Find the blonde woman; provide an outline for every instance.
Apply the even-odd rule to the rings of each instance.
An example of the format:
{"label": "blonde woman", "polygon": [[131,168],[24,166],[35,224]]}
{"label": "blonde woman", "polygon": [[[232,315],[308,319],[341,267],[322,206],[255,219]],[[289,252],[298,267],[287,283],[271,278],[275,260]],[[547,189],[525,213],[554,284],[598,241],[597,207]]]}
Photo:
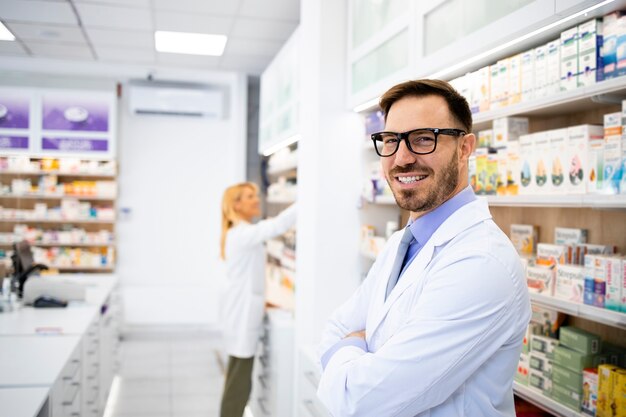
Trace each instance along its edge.
{"label": "blonde woman", "polygon": [[265,282],[264,274],[266,257],[264,241],[284,233],[295,224],[296,216],[295,204],[288,208],[274,218],[253,223],[253,219],[260,215],[260,203],[256,184],[247,182],[228,187],[224,193],[222,207],[221,258],[225,261],[227,281],[222,299],[221,314],[225,349],[229,356],[227,371],[221,405],[221,417],[241,417],[249,397],[252,383],[251,379],[253,362],[262,328],[265,302],[264,292]]}

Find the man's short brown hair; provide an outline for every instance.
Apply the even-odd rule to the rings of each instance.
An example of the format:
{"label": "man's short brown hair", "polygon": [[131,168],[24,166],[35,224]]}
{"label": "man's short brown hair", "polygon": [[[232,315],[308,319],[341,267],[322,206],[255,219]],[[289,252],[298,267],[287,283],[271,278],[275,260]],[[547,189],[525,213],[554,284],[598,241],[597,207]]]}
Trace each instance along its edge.
{"label": "man's short brown hair", "polygon": [[449,110],[455,119],[460,123],[467,133],[471,133],[472,127],[472,114],[467,100],[461,95],[448,83],[441,80],[427,79],[409,81],[396,85],[383,94],[380,99],[379,104],[386,118],[390,109],[394,103],[405,97],[423,97],[433,95],[440,96],[448,103]]}

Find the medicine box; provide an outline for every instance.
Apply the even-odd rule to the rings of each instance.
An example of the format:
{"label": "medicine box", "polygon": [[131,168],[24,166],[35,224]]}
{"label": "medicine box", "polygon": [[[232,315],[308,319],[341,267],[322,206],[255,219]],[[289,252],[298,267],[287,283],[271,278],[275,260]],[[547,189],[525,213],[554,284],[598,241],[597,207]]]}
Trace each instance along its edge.
{"label": "medicine box", "polygon": [[580,411],[581,401],[581,393],[569,389],[561,386],[557,384],[553,383],[552,388],[552,398],[558,402],[576,411]]}
{"label": "medicine box", "polygon": [[558,264],[563,264],[568,263],[571,258],[572,247],[566,245],[562,245],[543,243],[537,243],[537,261],[546,261],[541,263],[553,265]]}
{"label": "medicine box", "polygon": [[510,58],[505,58],[497,61],[498,69],[498,80],[500,93],[499,107],[505,107],[509,105],[510,93],[510,89],[509,85],[510,79]]}
{"label": "medicine box", "polygon": [[[589,185],[590,175],[590,171],[594,171],[593,176],[596,177],[595,170],[597,168],[590,165],[590,160],[588,156],[591,141],[599,142],[603,142],[604,132],[603,126],[589,125],[579,125],[568,128],[568,161],[567,165],[568,179],[568,194],[583,194],[591,190]],[[595,192],[595,183],[593,190]]]}
{"label": "medicine box", "polygon": [[530,350],[530,342],[532,335],[541,335],[542,331],[542,326],[536,323],[530,323],[527,327],[525,335],[523,340],[522,353],[528,354]]}
{"label": "medicine box", "polygon": [[519,360],[517,370],[514,379],[519,383],[523,385],[528,385],[529,365],[529,358],[527,354],[522,353]]}
{"label": "medicine box", "polygon": [[531,350],[529,357],[529,369],[540,372],[544,375],[549,377],[552,374],[553,364],[552,360],[542,353],[533,351]]}
{"label": "medicine box", "polygon": [[556,129],[548,131],[550,160],[549,161],[549,174],[550,182],[546,191],[553,194],[566,194],[567,188],[566,176],[568,171],[568,157],[567,153],[569,144],[568,135],[568,129]]}
{"label": "medicine box", "polygon": [[552,381],[557,384],[572,391],[578,392],[582,392],[582,373],[572,371],[566,368],[554,365],[552,372]]}
{"label": "medicine box", "polygon": [[604,151],[605,147],[604,132],[601,138],[591,138],[589,143],[588,158],[589,167],[590,165],[588,180],[588,193],[595,193],[600,192],[603,183],[604,171]]}
{"label": "medicine box", "polygon": [[605,293],[605,308],[615,311],[621,311],[622,307],[621,303],[623,282],[624,260],[615,256],[614,258],[610,258],[606,261],[605,278],[606,282]]}
{"label": "medicine box", "polygon": [[538,132],[533,135],[532,160],[533,162],[533,174],[535,181],[535,194],[546,194],[551,188],[548,183],[549,167],[550,150],[549,141],[549,137],[548,130],[544,132]]}
{"label": "medicine box", "polygon": [[583,370],[582,391],[582,395],[581,410],[586,414],[595,417],[598,391],[598,374],[597,369],[590,368]]}
{"label": "medicine box", "polygon": [[498,62],[494,64],[489,66],[490,82],[490,109],[496,109],[501,107],[502,94],[503,94],[501,83],[501,78],[499,75],[499,67]]}
{"label": "medicine box", "polygon": [[554,351],[557,346],[559,346],[559,340],[549,337],[537,334],[531,334],[530,337],[530,351],[534,353],[538,353],[544,355],[549,359],[553,359],[554,355]]}
{"label": "medicine box", "polygon": [[491,92],[490,83],[490,74],[489,67],[487,66],[477,70],[474,74],[473,81],[474,89],[472,98],[474,103],[478,103],[478,111],[483,112],[489,110],[490,106],[490,96]]}
{"label": "medicine box", "polygon": [[534,85],[533,98],[539,98],[547,96],[547,45],[544,44],[539,46],[534,49]]}
{"label": "medicine box", "polygon": [[573,228],[555,227],[554,234],[554,244],[560,244],[569,245],[582,244],[587,242],[588,233],[587,229]]}
{"label": "medicine box", "polygon": [[579,73],[578,82],[578,87],[591,85],[603,79],[602,74],[602,58],[601,54],[602,42],[602,19],[593,19],[578,26],[579,45],[578,62]]}
{"label": "medicine box", "polygon": [[613,417],[613,407],[615,405],[615,400],[614,393],[617,382],[617,367],[612,365],[604,364],[599,366],[598,367],[598,394],[596,415],[599,417]]}
{"label": "medicine box", "polygon": [[534,87],[534,50],[533,49],[526,51],[521,54],[521,101],[527,101],[533,99]]}
{"label": "medicine box", "polygon": [[534,143],[534,134],[530,134],[526,135],[521,135],[519,139],[520,160],[519,167],[519,171],[517,175],[520,184],[519,191],[519,195],[530,195],[534,194],[536,189],[534,175],[533,161],[532,159],[534,155],[533,149]]}
{"label": "medicine box", "polygon": [[487,155],[487,170],[486,177],[485,194],[490,195],[497,195],[498,164],[498,158],[497,153],[493,153],[489,152]]}
{"label": "medicine box", "polygon": [[606,245],[590,244],[580,244],[576,245],[575,250],[576,254],[574,258],[577,264],[584,265],[586,255],[610,255],[615,253],[615,247],[610,245]]}
{"label": "medicine box", "polygon": [[621,146],[622,150],[621,165],[622,175],[622,179],[620,183],[619,190],[620,194],[626,194],[626,99],[622,103],[622,144]]}
{"label": "medicine box", "polygon": [[584,287],[584,267],[577,265],[560,264],[556,266],[556,279],[554,297],[576,303],[583,303]]}
{"label": "medicine box", "polygon": [[496,148],[506,147],[507,143],[511,141],[517,141],[521,135],[528,134],[529,124],[529,119],[524,117],[505,117],[494,119],[492,127],[493,133],[491,147]]}
{"label": "medicine box", "polygon": [[577,88],[578,82],[578,75],[579,71],[578,66],[578,27],[574,27],[561,33],[560,42],[561,63],[560,68],[560,87],[562,91],[568,91]]}
{"label": "medicine box", "polygon": [[493,130],[491,129],[486,129],[488,130],[483,130],[478,132],[478,141],[477,148],[486,148],[492,146],[493,136]]}
{"label": "medicine box", "polygon": [[616,417],[626,417],[626,370],[621,368],[616,371],[616,380],[614,388],[614,394],[616,409]]}
{"label": "medicine box", "polygon": [[560,39],[557,39],[546,44],[546,91],[548,96],[560,92],[560,66],[561,62],[560,55]]}
{"label": "medicine box", "polygon": [[475,152],[476,164],[476,194],[481,195],[486,195],[487,178],[488,172],[487,168],[488,162],[488,148],[477,148]]}
{"label": "medicine box", "polygon": [[529,374],[528,384],[530,388],[534,389],[542,393],[543,395],[550,396],[552,389],[552,381],[549,376],[547,376],[540,372],[530,369]]}
{"label": "medicine box", "polygon": [[[626,313],[626,261],[622,261],[622,273],[621,275],[622,279],[621,296],[621,312]],[[625,363],[622,365],[626,367],[626,363]],[[626,354],[625,356],[625,362],[626,362]]]}
{"label": "medicine box", "polygon": [[519,193],[520,180],[518,174],[520,170],[520,150],[519,141],[512,141],[508,143],[506,150],[506,195],[518,195]]}
{"label": "medicine box", "polygon": [[521,101],[521,92],[522,94],[521,85],[521,54],[517,54],[509,58],[509,83],[508,81],[509,86],[508,90],[509,94],[509,98],[508,103],[510,105],[517,103]]}
{"label": "medicine box", "polygon": [[497,149],[496,156],[497,164],[496,195],[507,195],[508,189],[507,190],[508,167],[508,145],[504,148]]}
{"label": "medicine box", "polygon": [[518,253],[531,255],[534,254],[538,237],[538,227],[533,225],[515,224],[511,224],[510,229],[510,238]]}
{"label": "medicine box", "polygon": [[604,115],[604,151],[603,155],[604,163],[603,162],[604,170],[601,187],[604,193],[614,194],[619,193],[619,187],[623,177],[622,166],[622,116],[621,112],[617,112]]}
{"label": "medicine box", "polygon": [[541,294],[550,296],[554,295],[554,287],[555,275],[554,266],[544,266],[539,265],[535,266],[527,266],[526,273],[528,291],[532,293]]}
{"label": "medicine box", "polygon": [[592,367],[593,363],[593,359],[594,355],[586,355],[579,352],[563,346],[556,346],[554,352],[553,364],[566,368],[575,372],[581,373],[584,368]]}
{"label": "medicine box", "polygon": [[602,50],[603,72],[604,79],[614,78],[622,75],[626,67],[626,63],[622,63],[626,58],[626,51],[623,45],[626,44],[626,23],[623,11],[617,11],[604,16],[603,19],[603,45]]}
{"label": "medicine box", "polygon": [[555,338],[559,327],[565,318],[566,315],[553,309],[542,307],[535,304],[531,304],[531,323],[536,323],[542,326],[542,335]]}
{"label": "medicine box", "polygon": [[560,328],[560,334],[559,338],[560,344],[569,348],[577,351],[585,355],[596,354],[600,352],[601,346],[601,340],[599,336],[572,326],[565,326]]}

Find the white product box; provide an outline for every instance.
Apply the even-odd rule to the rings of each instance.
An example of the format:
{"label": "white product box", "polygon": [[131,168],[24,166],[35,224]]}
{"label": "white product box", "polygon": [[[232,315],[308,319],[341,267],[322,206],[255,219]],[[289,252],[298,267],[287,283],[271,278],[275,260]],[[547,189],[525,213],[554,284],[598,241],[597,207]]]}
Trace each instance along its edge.
{"label": "white product box", "polygon": [[486,186],[485,190],[487,195],[497,195],[498,179],[498,154],[489,152],[487,155],[487,167]]}
{"label": "white product box", "polygon": [[522,88],[521,83],[521,54],[517,54],[509,58],[509,100],[508,105],[517,103],[521,101]]}
{"label": "white product box", "polygon": [[538,98],[543,97],[547,95],[547,45],[542,45],[534,48],[534,86],[533,97]]}
{"label": "white product box", "polygon": [[623,12],[619,11],[603,16],[603,44],[602,49],[603,75],[604,79],[614,78],[622,74],[626,68],[622,69],[618,68],[618,63],[622,60],[626,59],[624,55],[624,50],[620,51],[619,47],[623,45],[626,41],[626,37],[622,36],[626,33],[626,17]]}
{"label": "white product box", "polygon": [[587,188],[587,193],[596,193],[600,191],[603,182],[604,168],[604,151],[605,147],[604,132],[602,137],[591,137],[589,143],[588,159],[589,169]]}
{"label": "white product box", "polygon": [[[533,351],[533,341],[535,345],[539,344],[536,341],[542,336],[531,336],[531,349],[529,355],[529,366],[532,373],[533,370],[545,376],[550,376],[552,373],[552,367],[553,363],[552,359],[547,356],[547,354],[540,351]],[[556,344],[558,346],[558,340]]]}
{"label": "white product box", "polygon": [[568,169],[568,157],[567,152],[569,144],[568,137],[568,128],[562,129],[555,129],[548,132],[550,151],[550,159],[549,176],[550,182],[546,191],[552,194],[566,194],[568,190],[567,182],[566,178]]}
{"label": "white product box", "polygon": [[560,39],[557,39],[546,44],[546,69],[547,73],[546,84],[547,94],[550,95],[560,91],[560,65],[561,61],[560,56]]}
{"label": "white product box", "polygon": [[500,103],[500,107],[505,107],[509,105],[510,95],[510,58],[505,58],[497,62],[499,74],[498,79],[501,96]]}
{"label": "white product box", "polygon": [[490,107],[490,74],[489,67],[487,66],[474,72],[472,78],[472,85],[473,89],[472,94],[471,111],[474,113],[487,111]]}
{"label": "white product box", "polygon": [[555,271],[553,267],[543,266],[528,266],[526,270],[526,275],[528,288],[528,292],[547,295],[551,296],[554,295],[554,281]]}
{"label": "white product box", "polygon": [[534,57],[535,53],[534,48],[530,50],[526,51],[521,54],[521,101],[527,101],[533,99],[534,88]]}
{"label": "white product box", "polygon": [[551,188],[549,182],[549,168],[550,154],[549,135],[548,131],[533,133],[533,144],[532,151],[533,155],[531,160],[533,161],[533,175],[535,182],[535,194],[547,194]]}
{"label": "white product box", "polygon": [[506,150],[507,154],[506,155],[507,160],[506,167],[507,170],[506,175],[506,195],[519,195],[520,179],[518,174],[520,170],[520,146],[519,141],[512,141],[508,143]]}
{"label": "white product box", "polygon": [[584,285],[584,267],[577,265],[572,265],[560,264],[556,266],[556,279],[554,296],[558,298],[577,303],[583,303]]}
{"label": "white product box", "polygon": [[626,99],[622,103],[622,150],[621,165],[622,179],[619,186],[619,190],[620,194],[626,194]]}
{"label": "white product box", "polygon": [[[588,157],[590,140],[603,141],[604,131],[602,126],[588,125],[581,125],[568,128],[568,161],[567,165],[568,173],[568,193],[573,194],[583,194],[589,191],[595,191],[590,188],[589,184],[592,168],[589,164],[589,159]],[[593,175],[596,176],[595,169]]]}
{"label": "white product box", "polygon": [[590,244],[587,243],[583,244],[577,244],[574,251],[575,253],[574,259],[574,263],[581,265],[585,265],[585,257],[588,255],[610,255],[615,253],[615,247],[610,245],[606,245]]}
{"label": "white product box", "polygon": [[621,305],[623,281],[624,261],[623,259],[617,257],[613,258],[610,258],[607,262],[605,273],[606,285],[605,308],[616,311],[621,311]]}
{"label": "white product box", "polygon": [[490,109],[496,109],[501,107],[502,93],[501,78],[499,74],[499,67],[498,63],[489,66],[490,82]]}
{"label": "white product box", "polygon": [[578,62],[579,73],[578,80],[578,86],[593,85],[597,80],[597,69],[602,66],[601,56],[602,38],[602,19],[593,19],[578,26],[579,45]]}
{"label": "white product box", "polygon": [[538,236],[538,227],[534,225],[515,224],[511,224],[510,229],[510,238],[514,246],[519,254],[525,254],[530,255],[534,254],[536,247]]}
{"label": "white product box", "polygon": [[554,236],[554,244],[572,245],[583,244],[587,242],[588,233],[587,229],[571,228],[555,227]]}
{"label": "white product box", "polygon": [[571,258],[572,247],[566,245],[562,245],[543,243],[537,243],[537,262],[542,261],[549,264],[564,264],[568,263]]}
{"label": "white product box", "polygon": [[617,113],[604,114],[604,168],[601,186],[602,192],[606,193],[615,194],[619,192],[619,186],[622,180],[622,116],[621,112]]}
{"label": "white product box", "polygon": [[508,173],[508,146],[505,148],[499,148],[496,153],[497,165],[497,178],[496,185],[497,183],[496,191],[497,195],[507,195]]}
{"label": "white product box", "polygon": [[486,129],[488,130],[483,130],[478,132],[478,141],[477,148],[488,147],[492,146],[493,140],[493,130],[491,129]]}
{"label": "white product box", "polygon": [[581,403],[581,408],[584,414],[595,416],[597,408],[598,384],[598,373],[596,369],[584,369],[582,374],[583,376],[582,384],[583,388],[583,397]]}
{"label": "white product box", "polygon": [[520,157],[519,170],[516,175],[520,182],[519,193],[521,195],[531,195],[535,193],[536,188],[534,176],[533,156],[534,134],[528,134],[519,136],[519,153]]}
{"label": "white product box", "polygon": [[529,119],[522,117],[504,117],[502,118],[494,119],[493,124],[493,133],[491,146],[494,148],[501,148],[506,147],[509,142],[518,140],[520,136],[528,133],[529,125]]}
{"label": "white product box", "polygon": [[574,27],[561,33],[560,41],[561,49],[560,48],[561,55],[560,76],[561,82],[560,86],[562,91],[572,90],[578,87],[578,79],[578,27]]}

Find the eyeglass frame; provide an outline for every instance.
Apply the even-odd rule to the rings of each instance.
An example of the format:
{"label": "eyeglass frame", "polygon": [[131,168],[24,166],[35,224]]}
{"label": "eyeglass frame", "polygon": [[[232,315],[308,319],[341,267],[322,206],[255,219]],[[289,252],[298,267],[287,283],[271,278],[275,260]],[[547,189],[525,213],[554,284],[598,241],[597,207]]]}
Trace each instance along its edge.
{"label": "eyeglass frame", "polygon": [[[386,131],[378,132],[371,134],[371,138],[373,142],[376,153],[381,157],[390,157],[397,153],[401,143],[403,139],[408,150],[414,154],[421,155],[427,155],[436,151],[438,138],[440,134],[458,137],[466,135],[466,131],[460,129],[450,128],[419,128],[408,131],[399,133]],[[408,139],[410,134],[417,131],[431,131],[434,135],[434,145],[432,150],[428,152],[417,152],[412,149]],[[376,142],[382,142],[382,140],[377,139],[378,135],[387,134],[394,135],[398,141],[395,149],[390,155],[381,155],[377,147]]]}

